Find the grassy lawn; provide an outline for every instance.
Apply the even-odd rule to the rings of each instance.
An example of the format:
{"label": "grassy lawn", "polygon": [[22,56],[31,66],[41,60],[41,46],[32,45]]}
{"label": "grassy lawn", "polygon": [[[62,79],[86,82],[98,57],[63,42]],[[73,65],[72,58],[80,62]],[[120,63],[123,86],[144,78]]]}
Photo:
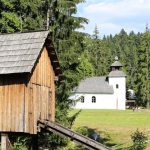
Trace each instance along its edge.
{"label": "grassy lawn", "polygon": [[[150,132],[150,112],[134,112],[131,110],[104,110],[98,109],[100,110],[88,109],[83,109],[82,111],[77,118],[73,126],[73,130],[74,129],[80,126],[83,126],[89,129],[92,129],[99,134],[103,139],[103,136],[109,135],[109,139],[107,142],[107,139],[105,143],[107,146],[111,146],[129,141],[131,139],[130,135],[134,132],[135,132],[138,127],[139,131],[146,133],[144,134],[149,134]],[[71,110],[69,113],[69,115],[73,115],[75,113],[79,111],[80,110],[74,109],[76,110]],[[128,144],[122,146],[125,147],[131,145],[132,143]],[[146,149],[149,150],[150,150],[150,147]]]}

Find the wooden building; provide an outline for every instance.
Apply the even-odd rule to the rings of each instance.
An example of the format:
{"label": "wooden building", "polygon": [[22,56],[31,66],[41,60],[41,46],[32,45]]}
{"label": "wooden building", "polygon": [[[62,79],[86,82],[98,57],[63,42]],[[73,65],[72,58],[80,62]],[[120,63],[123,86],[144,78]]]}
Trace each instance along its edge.
{"label": "wooden building", "polygon": [[55,85],[54,80],[56,79],[60,82],[64,81],[62,74],[55,50],[54,49],[52,41],[49,35],[49,31],[40,31],[38,32],[21,33],[13,34],[1,34],[0,37],[0,133],[6,133],[10,132],[12,133],[16,132],[21,133],[37,134],[37,120],[48,120],[55,121]]}
{"label": "wooden building", "polygon": [[64,82],[64,78],[62,74],[56,53],[50,36],[49,35],[49,31],[40,31],[38,32],[21,33],[13,34],[1,34],[0,37],[0,122],[1,144],[1,150],[8,150],[8,144],[11,150],[12,149],[11,145],[8,139],[8,135],[28,135],[32,136],[31,146],[33,150],[38,150],[38,138],[37,133],[41,131],[52,132],[67,138],[76,142],[88,148],[98,150],[109,150],[111,149],[91,139],[73,131],[59,124],[55,123],[55,81],[60,82]]}

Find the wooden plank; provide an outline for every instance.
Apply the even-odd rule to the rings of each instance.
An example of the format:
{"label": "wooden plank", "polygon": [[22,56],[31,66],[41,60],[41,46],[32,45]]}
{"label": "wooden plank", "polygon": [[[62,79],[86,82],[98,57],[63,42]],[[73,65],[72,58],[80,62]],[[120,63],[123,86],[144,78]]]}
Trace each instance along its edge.
{"label": "wooden plank", "polygon": [[[25,85],[21,84],[21,88],[22,86],[21,91],[21,105],[22,103],[21,112],[21,126],[20,124],[21,128],[21,132],[22,132],[26,131],[24,130],[25,126],[25,97],[24,93],[25,89],[24,91],[24,86]],[[23,82],[23,81],[22,80],[22,82]]]}
{"label": "wooden plank", "polygon": [[34,113],[33,111],[34,115],[34,120],[33,120],[34,122],[33,126],[34,124],[34,134],[37,134],[37,112],[38,114],[37,109],[37,86],[35,85],[33,85],[33,101]]}
{"label": "wooden plank", "polygon": [[28,120],[29,116],[29,109],[28,111],[29,106],[28,101],[29,101],[29,97],[28,93],[29,95],[28,91],[28,87],[27,86],[29,85],[24,84],[25,90],[25,132],[29,132]]}
{"label": "wooden plank", "polygon": [[42,94],[43,107],[42,112],[43,110],[43,119],[45,119],[45,87],[43,85],[43,96]]}
{"label": "wooden plank", "polygon": [[47,64],[46,66],[47,62],[46,64],[47,59],[46,54],[47,56],[46,51],[47,51],[45,47],[44,48],[44,65],[43,63],[44,67],[43,65],[44,71],[44,86],[47,86],[46,80],[47,72]]}
{"label": "wooden plank", "polygon": [[2,76],[0,76],[0,131],[2,131],[2,115],[3,103],[3,99],[2,86]]}
{"label": "wooden plank", "polygon": [[41,80],[41,85],[43,85],[44,84],[43,79],[43,52],[42,50],[41,59],[41,75],[42,73],[41,78],[42,82]]}
{"label": "wooden plank", "polygon": [[41,75],[42,77],[41,72],[41,58],[40,56],[39,63],[39,83],[41,86]]}
{"label": "wooden plank", "polygon": [[[48,99],[48,120],[51,120],[51,114],[52,116],[51,111],[51,93],[52,95],[51,91],[48,91],[49,96]],[[50,90],[50,89],[49,88],[49,90]]]}
{"label": "wooden plank", "polygon": [[[17,112],[15,112],[16,108],[15,105],[16,101],[15,103],[16,97],[15,99],[16,95],[16,84],[14,80],[12,80],[13,84],[12,82],[12,104],[11,102],[12,106],[12,120],[11,118],[12,122],[12,130],[10,130],[14,132],[15,130],[15,116],[17,115],[17,116],[19,115],[15,113]],[[17,94],[17,96],[18,96],[18,95]]]}
{"label": "wooden plank", "polygon": [[53,81],[53,95],[52,108],[53,108],[52,113],[52,121],[55,121],[55,85]]}
{"label": "wooden plank", "polygon": [[36,90],[37,94],[37,120],[40,119],[40,86],[37,86],[37,92]]}
{"label": "wooden plank", "polygon": [[42,119],[44,119],[44,87],[42,87]]}
{"label": "wooden plank", "polygon": [[52,64],[50,67],[50,88],[51,86],[50,91],[50,106],[49,115],[49,119],[52,120],[52,94],[53,90],[52,87],[53,89],[52,84],[53,84],[52,77],[53,79],[52,74],[53,76],[52,72],[53,68],[52,70]]}
{"label": "wooden plank", "polygon": [[50,87],[50,66],[51,64],[49,56],[48,55],[49,60],[48,58],[48,65],[47,63],[48,67],[47,65],[48,74],[47,72],[48,78],[47,76],[48,83],[48,87]]}
{"label": "wooden plank", "polygon": [[28,90],[29,95],[28,100],[28,122],[29,130],[29,134],[31,131],[31,92],[30,85],[29,83],[28,87],[29,85]]}
{"label": "wooden plank", "polygon": [[[3,131],[6,131],[6,99],[5,92],[6,88],[5,90],[5,84],[3,87]],[[4,77],[4,81],[5,83],[5,79]]]}
{"label": "wooden plank", "polygon": [[48,94],[49,88],[46,88],[46,118],[48,121]]}
{"label": "wooden plank", "polygon": [[8,99],[7,97],[8,104],[8,108],[7,112],[8,110],[7,117],[8,121],[7,122],[8,126],[7,124],[7,131],[10,131],[10,124],[11,126],[10,117],[11,117],[10,114],[11,116],[10,111],[10,102],[11,104],[10,97],[10,78],[8,78],[8,90],[7,88],[8,92]]}
{"label": "wooden plank", "polygon": [[29,133],[34,134],[34,112],[33,99],[33,85],[31,88],[31,120],[30,124],[31,128],[31,132]]}
{"label": "wooden plank", "polygon": [[103,150],[111,150],[111,148],[107,147],[104,145],[92,139],[82,135],[76,132],[61,125],[52,121],[49,121],[39,120],[39,126],[43,128],[44,128],[44,129],[57,134],[64,137],[68,137],[68,139],[72,140],[79,143],[79,144],[84,145],[84,146],[90,148],[88,149]]}
{"label": "wooden plank", "polygon": [[10,131],[13,131],[13,126],[12,128],[13,120],[13,105],[12,101],[13,97],[13,89],[14,85],[13,87],[13,81],[11,80],[10,93],[11,100],[10,111],[10,115],[11,113],[10,118],[11,126],[10,127]]}
{"label": "wooden plank", "polygon": [[21,89],[20,91],[21,86],[19,84],[19,80],[18,82],[19,78],[18,76],[18,81],[16,78],[16,80],[15,84],[16,82],[15,87],[15,93],[13,93],[14,95],[15,109],[14,111],[15,115],[15,121],[14,119],[15,123],[15,127],[14,127],[16,132],[20,132],[20,123],[21,119],[20,121],[20,115],[21,103],[21,99],[20,95]]}
{"label": "wooden plank", "polygon": [[8,124],[8,79],[6,79],[5,82],[6,86],[5,84],[5,103],[6,103],[5,107],[6,105],[5,109],[6,117],[6,121],[4,122],[6,122],[5,126],[6,124],[5,130],[7,131],[9,125]]}
{"label": "wooden plank", "polygon": [[40,108],[39,107],[40,111],[40,119],[42,119],[42,91],[43,93],[42,89],[42,85],[40,88],[40,97],[39,104],[40,102],[39,106]]}

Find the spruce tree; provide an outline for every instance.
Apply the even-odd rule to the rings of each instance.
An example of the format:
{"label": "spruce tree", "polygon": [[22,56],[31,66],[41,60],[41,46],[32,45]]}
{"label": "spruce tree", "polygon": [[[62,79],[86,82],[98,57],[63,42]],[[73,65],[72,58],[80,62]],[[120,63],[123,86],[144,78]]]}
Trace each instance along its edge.
{"label": "spruce tree", "polygon": [[150,35],[148,30],[148,26],[146,26],[146,30],[144,34],[142,35],[141,40],[139,52],[138,66],[137,68],[136,75],[135,92],[137,100],[137,103],[140,104],[145,104],[143,103],[147,102],[147,108],[149,108],[149,79],[150,73],[149,75],[150,69],[150,60],[149,62],[150,56]]}
{"label": "spruce tree", "polygon": [[[54,44],[59,60],[63,73],[66,82],[62,84],[58,83],[56,87],[56,122],[66,126],[67,127],[71,128],[72,125],[78,113],[72,116],[73,117],[68,117],[68,112],[71,105],[73,105],[72,101],[68,99],[70,95],[73,88],[77,86],[82,79],[86,76],[92,76],[92,69],[90,69],[91,66],[83,55],[84,42],[84,38],[87,34],[74,31],[79,28],[83,28],[85,27],[81,24],[88,23],[88,20],[85,18],[72,16],[78,11],[76,5],[82,2],[86,2],[83,0],[41,0],[43,1],[33,0],[32,2],[23,0],[22,1],[14,0],[11,1],[7,0],[2,0],[0,3],[0,9],[1,13],[0,18],[0,25],[1,33],[6,33],[17,32],[21,30],[21,26],[20,15],[22,16],[22,23],[23,31],[30,30],[49,29],[53,40]],[[52,135],[47,138],[43,139],[50,144],[45,144],[50,148],[55,148],[68,143],[65,140],[56,135]],[[14,21],[9,19],[14,18]],[[41,135],[42,139],[44,137]],[[82,74],[79,72],[83,72]]]}
{"label": "spruce tree", "polygon": [[10,0],[12,1],[6,0],[1,0],[0,3],[0,33],[5,33],[20,32],[22,29],[22,31],[35,30],[42,29],[43,27],[43,21],[42,16],[40,11],[39,11],[41,7],[41,1],[37,0],[30,1],[28,0],[20,0],[22,1],[16,0]]}

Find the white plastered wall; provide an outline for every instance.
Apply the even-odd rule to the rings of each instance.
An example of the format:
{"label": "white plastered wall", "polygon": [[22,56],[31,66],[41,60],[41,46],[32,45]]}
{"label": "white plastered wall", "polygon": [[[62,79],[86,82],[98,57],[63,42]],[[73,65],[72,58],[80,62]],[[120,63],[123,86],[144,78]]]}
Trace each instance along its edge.
{"label": "white plastered wall", "polygon": [[[73,97],[72,95],[72,100],[79,98],[79,97],[84,96],[84,103],[81,103],[81,101],[77,102],[76,106],[73,108],[78,109],[116,109],[116,105],[114,97],[114,94],[90,94],[79,93],[75,94]],[[96,98],[96,103],[92,103],[92,96],[95,96]]]}
{"label": "white plastered wall", "polygon": [[[124,77],[109,77],[109,85],[113,85],[114,93],[114,97],[116,101],[116,105],[117,109],[121,109],[125,110],[126,93],[126,78]],[[118,88],[116,88],[116,84],[118,84]]]}
{"label": "white plastered wall", "polygon": [[[113,85],[114,93],[112,94],[102,94],[82,93],[77,93],[70,97],[70,99],[75,100],[82,96],[84,96],[84,103],[81,103],[81,101],[77,102],[77,104],[73,107],[76,109],[118,109],[125,110],[126,92],[126,78],[124,77],[109,77],[109,85]],[[92,96],[95,96],[96,98],[96,103],[92,103]],[[116,89],[116,84],[118,84],[118,89]]]}

